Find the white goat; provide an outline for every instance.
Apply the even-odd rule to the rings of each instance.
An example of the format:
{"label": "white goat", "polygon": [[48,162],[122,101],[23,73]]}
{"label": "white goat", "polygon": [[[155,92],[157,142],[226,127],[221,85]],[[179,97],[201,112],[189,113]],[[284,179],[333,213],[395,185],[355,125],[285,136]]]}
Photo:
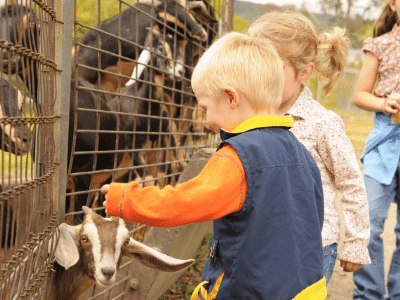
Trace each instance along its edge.
{"label": "white goat", "polygon": [[151,268],[163,271],[172,272],[178,271],[188,267],[195,261],[193,259],[185,260],[180,260],[170,257],[155,250],[136,241],[130,237],[124,221],[118,217],[104,218],[92,211],[89,207],[83,206],[82,208],[85,214],[84,220],[82,224],[75,226],[71,226],[64,223],[59,226],[60,232],[59,242],[55,251],[56,262],[54,266],[55,272],[51,287],[49,300],[72,300],[76,299],[91,286],[96,283],[102,286],[110,286],[115,282],[116,276],[122,256],[127,256],[138,259],[141,263]]}

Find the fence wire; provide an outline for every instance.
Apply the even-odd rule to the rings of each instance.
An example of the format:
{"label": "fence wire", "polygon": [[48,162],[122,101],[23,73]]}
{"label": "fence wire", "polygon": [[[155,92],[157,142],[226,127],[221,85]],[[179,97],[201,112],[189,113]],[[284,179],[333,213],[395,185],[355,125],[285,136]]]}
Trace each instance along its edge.
{"label": "fence wire", "polygon": [[0,299],[47,299],[46,294],[54,257],[54,247],[57,240],[57,211],[53,209],[52,188],[54,174],[57,170],[54,152],[54,125],[59,117],[54,114],[55,92],[55,78],[58,71],[55,62],[54,34],[56,18],[53,0],[24,0],[16,1],[5,0],[4,5],[0,7],[0,63],[2,67],[0,71],[0,220],[1,227],[0,238]]}
{"label": "fence wire", "polygon": [[[192,1],[186,0],[138,1],[85,1],[75,0],[74,33],[74,45],[72,51],[72,63],[70,132],[75,134],[68,136],[70,142],[65,215],[67,224],[78,224],[83,218],[82,205],[88,206],[104,216],[103,199],[99,189],[105,183],[137,181],[143,186],[155,185],[161,188],[168,184],[174,185],[193,153],[203,147],[216,147],[216,137],[206,124],[203,111],[198,107],[190,85],[191,72],[200,55],[221,32],[225,26],[222,21],[223,0]],[[96,286],[79,299],[125,299],[131,282],[129,260],[119,271],[119,279],[114,286],[107,289]],[[149,228],[141,224],[131,224],[132,235],[141,242]]]}
{"label": "fence wire", "polygon": [[[193,4],[201,1],[177,1],[173,0],[157,1],[110,1],[106,3],[99,0],[91,2],[90,12],[97,17],[87,20],[79,4],[85,1],[75,1],[75,45],[72,50],[73,95],[73,127],[74,136],[69,138],[72,145],[69,154],[68,186],[66,220],[71,223],[78,219],[82,204],[101,210],[102,199],[98,189],[105,183],[112,181],[126,182],[136,180],[144,185],[155,185],[175,184],[192,153],[201,147],[214,146],[214,136],[204,121],[204,114],[197,106],[190,87],[190,78],[193,65],[198,56],[218,34],[218,20],[223,3],[202,1],[206,12],[196,13]],[[93,142],[89,145],[83,143],[89,139]]]}
{"label": "fence wire", "polygon": [[[79,224],[83,217],[82,206],[86,205],[104,216],[100,188],[104,183],[138,181],[142,186],[174,184],[194,152],[203,147],[215,147],[216,136],[206,125],[203,111],[197,107],[190,85],[191,72],[199,56],[232,20],[223,20],[223,0],[192,1],[188,0],[126,1],[75,0],[74,31],[71,67],[69,124],[68,133],[55,130],[60,118],[56,108],[58,96],[56,83],[61,71],[55,62],[62,53],[57,53],[55,26],[62,23],[56,13],[56,8],[63,0],[6,0],[0,11],[0,140],[0,244],[0,299],[47,299],[54,260],[54,250],[58,237],[57,213],[61,214],[69,224]],[[130,260],[120,266],[118,279],[112,287],[106,289],[95,286],[79,299],[123,299],[135,285],[130,275]],[[68,149],[60,149],[60,153],[67,156],[68,170],[59,169],[58,145],[53,141],[68,139]],[[129,224],[136,239],[141,241],[150,228],[141,224]],[[57,183],[53,180],[67,183],[66,193],[53,190]],[[57,212],[57,201],[65,201],[65,211]],[[53,195],[60,195],[61,199],[54,199]]]}

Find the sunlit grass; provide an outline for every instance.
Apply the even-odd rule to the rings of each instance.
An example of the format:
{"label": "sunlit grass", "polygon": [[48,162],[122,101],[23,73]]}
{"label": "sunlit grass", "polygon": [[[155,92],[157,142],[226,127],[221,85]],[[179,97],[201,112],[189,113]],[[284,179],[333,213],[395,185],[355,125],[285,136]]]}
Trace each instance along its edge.
{"label": "sunlit grass", "polygon": [[[26,155],[20,156],[15,155],[11,153],[2,151],[0,149],[0,177],[2,176],[3,170],[1,169],[4,169],[4,173],[7,174],[12,174],[12,176],[20,176],[22,170],[22,174],[26,174],[28,169],[29,170],[35,165],[32,162],[30,153]],[[31,175],[29,171],[28,171],[28,174]]]}
{"label": "sunlit grass", "polygon": [[[22,156],[18,156],[11,153],[0,150],[0,180],[4,170],[4,174],[11,174],[19,176],[21,175],[21,167],[22,169],[22,174],[26,174],[28,170],[32,168],[33,164],[32,165],[31,155],[29,154]],[[2,72],[1,77],[11,82],[11,84],[24,92],[27,92],[27,90],[24,86],[22,81],[15,75],[8,75]],[[32,111],[32,108],[28,102],[22,110],[22,115],[25,117],[30,117],[35,115]],[[32,131],[36,125],[32,124],[28,126]]]}
{"label": "sunlit grass", "polygon": [[346,72],[344,76],[332,90],[329,94],[325,96],[321,88],[319,91],[319,97],[317,97],[317,77],[314,73],[306,83],[306,85],[312,90],[314,99],[318,99],[321,104],[326,108],[334,111],[343,119],[346,133],[351,141],[358,159],[361,157],[365,147],[365,142],[373,127],[373,119],[374,115],[373,113],[364,111],[355,107],[352,103],[352,98],[357,77],[358,76],[356,72]]}

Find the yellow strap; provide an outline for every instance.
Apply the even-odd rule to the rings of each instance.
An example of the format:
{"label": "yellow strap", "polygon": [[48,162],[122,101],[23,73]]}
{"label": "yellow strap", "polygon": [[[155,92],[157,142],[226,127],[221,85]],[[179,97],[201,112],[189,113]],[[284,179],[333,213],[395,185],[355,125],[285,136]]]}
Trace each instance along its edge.
{"label": "yellow strap", "polygon": [[305,289],[294,298],[292,299],[295,300],[322,300],[326,299],[327,295],[326,283],[326,279],[324,276],[322,279],[310,286]]}
{"label": "yellow strap", "polygon": [[[326,299],[327,295],[326,283],[326,279],[324,276],[322,279],[310,286],[305,289],[292,300],[322,300]],[[219,276],[210,294],[207,294],[206,288],[202,287],[210,282],[204,281],[199,284],[194,291],[190,299],[191,300],[214,300],[218,293],[223,277],[224,277],[225,269],[223,271]],[[199,291],[201,291],[200,297],[199,296]]]}
{"label": "yellow strap", "polygon": [[[204,285],[209,283],[208,281],[204,281],[199,284],[194,291],[191,296],[190,300],[211,300],[215,299],[218,293],[223,277],[224,277],[225,270],[224,268],[222,272],[219,276],[210,294],[207,294],[207,290],[203,287]],[[201,294],[200,294],[203,299],[199,298],[199,290]]]}
{"label": "yellow strap", "polygon": [[[204,299],[208,298],[207,297],[207,292],[203,287],[203,285],[210,283],[207,281],[203,281],[197,286],[193,292],[191,297],[190,300],[200,300],[199,297],[199,292],[201,288],[201,294]],[[205,291],[205,295],[204,293]]]}

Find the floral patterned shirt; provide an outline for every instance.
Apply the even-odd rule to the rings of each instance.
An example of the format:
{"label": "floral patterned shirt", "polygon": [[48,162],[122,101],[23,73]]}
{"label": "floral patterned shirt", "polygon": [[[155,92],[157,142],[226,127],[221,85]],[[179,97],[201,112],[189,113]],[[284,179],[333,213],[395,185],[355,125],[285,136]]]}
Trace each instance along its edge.
{"label": "floral patterned shirt", "polygon": [[400,92],[400,31],[400,27],[396,24],[391,31],[378,37],[374,38],[369,37],[364,42],[363,49],[363,53],[370,52],[378,58],[379,64],[377,83],[374,94],[379,97],[384,97],[385,89],[388,88],[393,92]]}
{"label": "floral patterned shirt", "polygon": [[364,182],[353,147],[345,132],[343,120],[332,111],[326,109],[319,103],[312,98],[312,93],[308,87],[304,86],[301,94],[287,114],[291,114],[294,120],[294,125],[291,130],[307,149],[316,162],[320,170],[324,196],[324,223],[322,233],[322,239],[324,247],[334,243],[339,243],[340,237],[340,224],[339,211],[335,201],[338,192],[342,193],[341,205],[345,222],[345,240],[341,243],[338,253],[338,259],[361,264],[371,263],[367,247],[370,235],[369,208]]}
{"label": "floral patterned shirt", "polygon": [[[366,141],[365,150],[361,158],[364,168],[364,174],[383,184],[389,185],[392,181],[395,175],[400,156],[400,128],[399,124],[392,124],[391,119],[391,115],[380,112],[375,112],[374,128]],[[378,37],[372,38],[366,38],[363,49],[364,53],[369,52],[378,58],[379,64],[376,87],[373,93],[379,97],[383,97],[387,88],[392,92],[400,92],[400,27],[396,24],[391,31]]]}

